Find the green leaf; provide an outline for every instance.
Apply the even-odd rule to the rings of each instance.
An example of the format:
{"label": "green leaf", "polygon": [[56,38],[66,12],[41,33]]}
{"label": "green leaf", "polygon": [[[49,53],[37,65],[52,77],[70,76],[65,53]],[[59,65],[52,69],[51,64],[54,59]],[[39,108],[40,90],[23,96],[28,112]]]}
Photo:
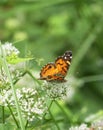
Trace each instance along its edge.
{"label": "green leaf", "polygon": [[16,64],[22,62],[28,61],[34,59],[32,58],[21,58],[13,56],[7,56],[6,58],[8,63],[11,64]]}

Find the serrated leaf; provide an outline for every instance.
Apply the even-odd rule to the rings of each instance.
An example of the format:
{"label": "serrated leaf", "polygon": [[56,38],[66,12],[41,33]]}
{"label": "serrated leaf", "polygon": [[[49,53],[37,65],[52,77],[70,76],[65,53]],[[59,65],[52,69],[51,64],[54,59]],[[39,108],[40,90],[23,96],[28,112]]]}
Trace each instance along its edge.
{"label": "serrated leaf", "polygon": [[32,58],[22,58],[9,56],[7,57],[6,58],[8,63],[11,64],[16,64],[22,62],[28,61],[34,59]]}

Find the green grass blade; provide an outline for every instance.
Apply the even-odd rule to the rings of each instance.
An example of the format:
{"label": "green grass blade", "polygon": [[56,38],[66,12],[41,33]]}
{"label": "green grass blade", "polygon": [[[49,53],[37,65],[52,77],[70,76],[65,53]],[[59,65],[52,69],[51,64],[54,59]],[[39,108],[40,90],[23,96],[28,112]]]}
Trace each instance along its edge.
{"label": "green grass blade", "polygon": [[70,72],[72,76],[75,72],[77,68],[77,67],[81,61],[84,57],[86,53],[90,48],[94,42],[98,35],[102,30],[103,26],[103,19],[101,19],[96,25],[92,32],[91,32],[87,38],[84,42],[80,47],[77,52],[76,56],[73,58],[72,65],[70,71]]}
{"label": "green grass blade", "polygon": [[16,93],[13,83],[10,72],[9,73],[8,65],[6,59],[4,50],[3,50],[0,42],[0,48],[3,55],[2,61],[3,65],[4,68],[9,80],[13,94],[16,106],[17,111],[20,124],[21,130],[25,130],[25,127],[24,126],[22,117],[21,112],[18,101],[16,94]]}

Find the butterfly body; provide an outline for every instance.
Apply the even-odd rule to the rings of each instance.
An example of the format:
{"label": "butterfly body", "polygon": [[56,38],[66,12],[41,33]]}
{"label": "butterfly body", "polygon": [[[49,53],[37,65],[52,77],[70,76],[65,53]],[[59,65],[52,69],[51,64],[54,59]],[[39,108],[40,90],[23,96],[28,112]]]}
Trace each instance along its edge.
{"label": "butterfly body", "polygon": [[41,70],[40,74],[40,78],[41,80],[52,81],[62,81],[62,82],[66,80],[64,79],[67,74],[67,72],[71,63],[72,56],[72,52],[70,51],[66,51],[63,56],[59,56],[55,61],[54,63],[49,63],[44,66]]}

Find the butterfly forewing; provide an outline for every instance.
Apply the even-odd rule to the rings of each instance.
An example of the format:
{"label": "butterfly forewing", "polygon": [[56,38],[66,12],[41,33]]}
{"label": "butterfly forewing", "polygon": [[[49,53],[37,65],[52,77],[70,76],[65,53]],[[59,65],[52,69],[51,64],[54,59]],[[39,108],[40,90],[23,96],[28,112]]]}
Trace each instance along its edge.
{"label": "butterfly forewing", "polygon": [[55,63],[57,68],[58,68],[58,73],[61,74],[62,77],[65,77],[67,73],[68,68],[68,64],[67,63],[63,58],[64,57],[59,57],[56,61]]}

